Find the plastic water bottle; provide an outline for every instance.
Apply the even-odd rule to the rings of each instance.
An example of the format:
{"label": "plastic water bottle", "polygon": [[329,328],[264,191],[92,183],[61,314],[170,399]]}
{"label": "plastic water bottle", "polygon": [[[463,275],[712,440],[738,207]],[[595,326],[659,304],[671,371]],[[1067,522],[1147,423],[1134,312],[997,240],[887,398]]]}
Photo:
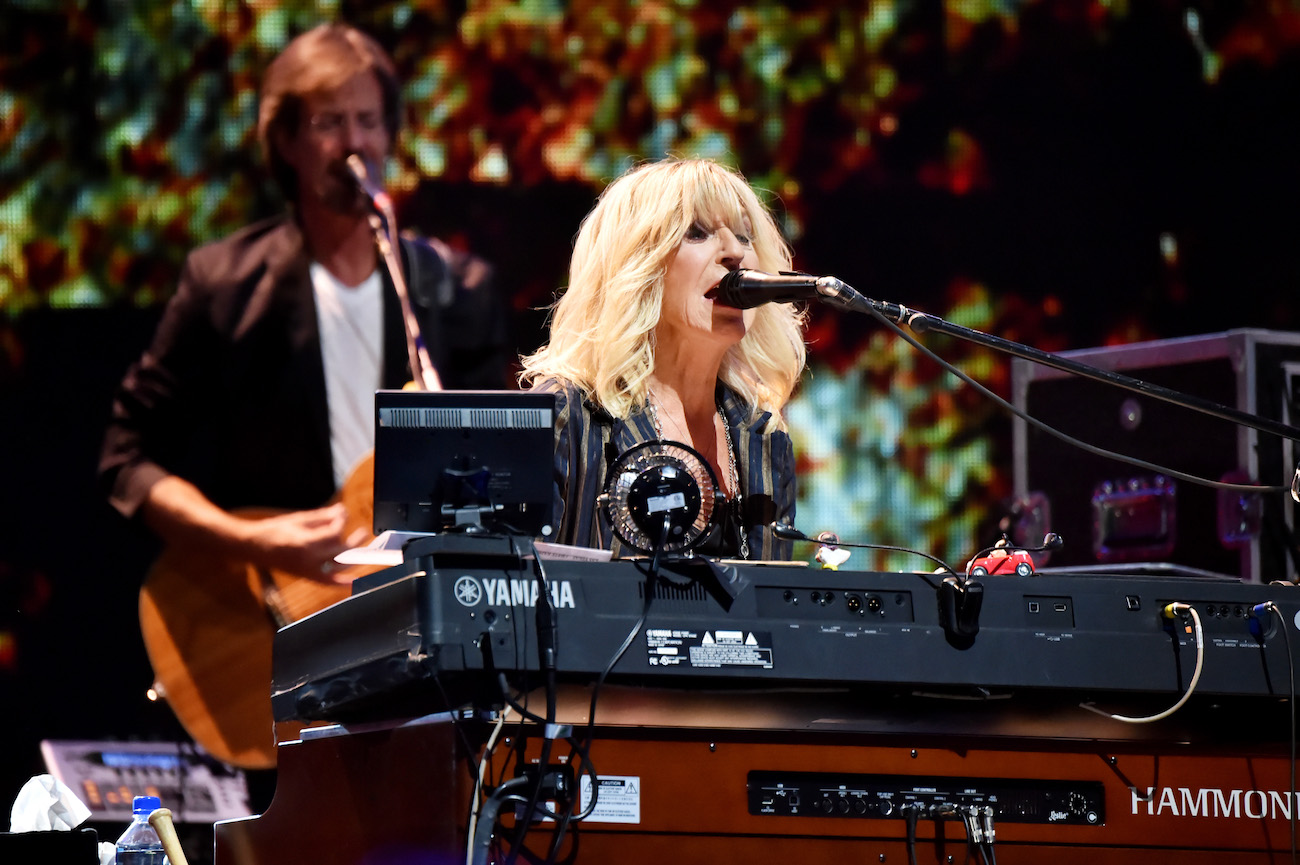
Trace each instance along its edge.
{"label": "plastic water bottle", "polygon": [[160,798],[153,796],[136,796],[133,801],[133,820],[126,830],[116,842],[116,865],[168,865],[161,840],[148,819],[151,813],[160,807]]}

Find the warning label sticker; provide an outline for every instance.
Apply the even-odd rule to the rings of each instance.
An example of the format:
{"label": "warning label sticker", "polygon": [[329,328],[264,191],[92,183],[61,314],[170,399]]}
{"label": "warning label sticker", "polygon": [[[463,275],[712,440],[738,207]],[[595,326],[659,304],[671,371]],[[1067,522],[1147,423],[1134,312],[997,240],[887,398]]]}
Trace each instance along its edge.
{"label": "warning label sticker", "polygon": [[648,661],[651,666],[684,666],[701,668],[748,667],[768,669],[773,667],[772,635],[768,632],[723,629],[698,631],[691,629],[659,629],[646,630]]}
{"label": "warning label sticker", "polygon": [[[641,783],[639,776],[608,776],[600,775],[598,779],[597,795],[595,808],[584,822],[594,822],[632,824],[640,824]],[[593,784],[590,775],[584,774],[581,778],[580,789],[580,809],[585,810],[591,801]]]}

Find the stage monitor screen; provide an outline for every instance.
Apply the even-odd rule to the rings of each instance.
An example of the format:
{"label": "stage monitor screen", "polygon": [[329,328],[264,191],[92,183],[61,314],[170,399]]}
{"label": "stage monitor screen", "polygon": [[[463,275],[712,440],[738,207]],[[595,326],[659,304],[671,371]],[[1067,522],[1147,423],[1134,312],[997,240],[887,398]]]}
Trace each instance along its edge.
{"label": "stage monitor screen", "polygon": [[546,538],[553,535],[553,477],[556,400],[555,394],[514,391],[380,391],[376,393],[374,476],[374,531],[440,532],[482,529]]}

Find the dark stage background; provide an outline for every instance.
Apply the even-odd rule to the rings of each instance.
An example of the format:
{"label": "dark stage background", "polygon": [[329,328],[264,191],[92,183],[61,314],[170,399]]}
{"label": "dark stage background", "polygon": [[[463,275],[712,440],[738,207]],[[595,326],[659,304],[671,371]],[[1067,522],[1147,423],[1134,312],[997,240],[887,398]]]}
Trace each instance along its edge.
{"label": "dark stage background", "polygon": [[[497,263],[499,282],[512,298],[520,350],[539,344],[548,301],[563,284],[571,237],[603,185],[635,161],[667,155],[709,155],[736,165],[771,196],[804,271],[837,275],[863,292],[1049,351],[1250,327],[1297,330],[1296,203],[1299,197],[1300,17],[1289,3],[959,0],[758,2],[285,3],[6,0],[0,4],[0,449],[5,463],[0,539],[0,693],[8,732],[0,743],[0,796],[40,770],[39,738],[176,738],[182,735],[166,707],[144,700],[150,680],[134,606],[152,543],[109,511],[94,486],[95,458],[112,388],[145,343],[188,249],[280,207],[253,143],[259,73],[289,37],[323,19],[342,17],[372,32],[393,53],[406,79],[406,130],[386,179],[406,224],[470,248]],[[799,527],[869,542],[909,545],[957,562],[990,541],[1010,494],[1010,424],[1001,411],[869,320],[815,309],[811,371],[789,414],[803,466]],[[933,335],[925,344],[1003,394],[1009,393],[1006,358]],[[916,559],[880,556],[875,567],[912,568]]]}

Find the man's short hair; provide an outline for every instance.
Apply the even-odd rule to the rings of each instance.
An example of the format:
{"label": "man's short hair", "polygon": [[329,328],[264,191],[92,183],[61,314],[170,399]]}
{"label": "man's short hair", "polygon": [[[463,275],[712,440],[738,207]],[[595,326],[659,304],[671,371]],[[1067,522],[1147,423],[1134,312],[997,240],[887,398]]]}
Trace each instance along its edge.
{"label": "man's short hair", "polygon": [[275,136],[281,132],[290,136],[298,134],[302,120],[302,104],[309,94],[337,89],[360,73],[371,72],[382,90],[384,122],[391,140],[395,142],[400,122],[400,86],[395,67],[390,57],[374,39],[349,25],[334,23],[320,25],[294,38],[268,67],[262,86],[258,122],[258,138],[274,178],[289,201],[297,200],[297,178],[292,168],[281,157],[275,145]]}

